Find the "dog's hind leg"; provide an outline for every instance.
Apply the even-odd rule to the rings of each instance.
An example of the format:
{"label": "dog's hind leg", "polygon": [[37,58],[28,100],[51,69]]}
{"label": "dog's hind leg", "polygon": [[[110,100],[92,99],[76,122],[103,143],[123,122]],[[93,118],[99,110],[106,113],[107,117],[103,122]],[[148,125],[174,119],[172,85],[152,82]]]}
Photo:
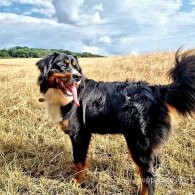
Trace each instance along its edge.
{"label": "dog's hind leg", "polygon": [[75,169],[75,173],[73,181],[74,186],[76,184],[80,184],[84,182],[85,180],[87,168],[86,158],[91,136],[92,135],[85,132],[84,135],[79,135],[79,138],[73,139],[75,138],[71,138],[73,149],[73,154]]}
{"label": "dog's hind leg", "polygon": [[127,135],[125,136],[129,151],[131,156],[132,156],[133,160],[136,164],[138,168],[141,178],[142,185],[141,188],[141,195],[154,195],[155,187],[155,179],[156,179],[154,171],[156,170],[154,168],[155,164],[155,160],[156,156],[154,152],[151,148],[146,149],[148,150],[143,150],[143,147],[141,147],[140,148],[139,143],[136,142],[137,139],[130,138],[130,135]]}

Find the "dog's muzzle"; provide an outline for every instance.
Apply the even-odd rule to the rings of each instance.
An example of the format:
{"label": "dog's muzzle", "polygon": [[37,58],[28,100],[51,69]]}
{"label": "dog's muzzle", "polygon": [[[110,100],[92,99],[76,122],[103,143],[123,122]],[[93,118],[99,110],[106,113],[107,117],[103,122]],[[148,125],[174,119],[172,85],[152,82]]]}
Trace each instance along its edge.
{"label": "dog's muzzle", "polygon": [[81,79],[81,74],[78,72],[77,71],[70,73],[71,72],[57,73],[53,73],[53,74],[49,76],[48,81],[48,86],[51,88],[59,88],[65,95],[69,96],[73,96],[74,101],[78,107],[80,105],[78,100],[77,93],[78,84]]}
{"label": "dog's muzzle", "polygon": [[75,82],[79,82],[80,81],[82,77],[80,73],[76,73],[78,74],[73,74],[72,77]]}

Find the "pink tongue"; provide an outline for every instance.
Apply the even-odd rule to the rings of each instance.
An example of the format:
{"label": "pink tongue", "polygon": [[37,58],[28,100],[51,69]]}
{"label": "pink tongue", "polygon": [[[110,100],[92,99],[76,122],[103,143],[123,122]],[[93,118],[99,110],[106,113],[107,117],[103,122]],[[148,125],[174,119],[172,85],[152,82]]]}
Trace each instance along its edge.
{"label": "pink tongue", "polygon": [[74,101],[78,107],[79,105],[80,107],[80,104],[78,100],[77,94],[77,90],[74,84],[72,87],[71,85],[71,89],[73,96]]}
{"label": "pink tongue", "polygon": [[73,95],[74,102],[75,102],[77,106],[80,106],[78,99],[76,86],[74,85],[71,86],[63,83],[60,79],[57,78],[56,81],[60,86],[62,89],[66,90],[68,87],[68,91],[70,91]]}

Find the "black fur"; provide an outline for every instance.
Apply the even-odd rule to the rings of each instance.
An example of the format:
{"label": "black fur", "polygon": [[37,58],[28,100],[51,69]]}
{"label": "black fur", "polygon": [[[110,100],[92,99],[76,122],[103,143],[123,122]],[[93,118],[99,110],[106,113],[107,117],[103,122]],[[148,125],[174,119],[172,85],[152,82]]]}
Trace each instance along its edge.
{"label": "black fur", "polygon": [[179,55],[179,51],[178,49],[176,56],[176,64],[175,68],[171,69],[169,72],[170,77],[173,79],[173,84],[168,87],[168,89],[166,99],[167,103],[177,109],[178,112],[183,115],[192,114],[195,112],[195,55],[192,55],[193,51],[191,51],[187,52],[182,55]]}
{"label": "black fur", "polygon": [[[126,140],[129,150],[134,161],[139,167],[142,177],[143,184],[150,195],[154,194],[155,182],[155,178],[154,171],[160,161],[159,156],[155,154],[155,150],[168,138],[171,126],[170,123],[169,111],[167,105],[174,107],[180,114],[185,115],[195,113],[195,56],[190,52],[180,55],[178,50],[176,54],[176,62],[175,66],[169,73],[173,80],[173,84],[161,86],[161,85],[151,86],[144,82],[97,82],[91,79],[88,79],[82,76],[80,85],[78,91],[78,95],[80,103],[80,107],[78,107],[72,102],[66,106],[62,106],[61,109],[64,120],[68,120],[69,124],[67,130],[73,145],[73,150],[74,162],[85,164],[86,157],[91,135],[93,133],[106,134],[108,133],[113,134],[118,133],[123,134]],[[58,55],[54,54],[49,56],[49,60],[46,58],[39,62],[37,64],[41,72],[39,79],[40,88],[42,93],[46,93],[47,85],[45,81],[48,73],[52,72],[52,63],[53,57],[59,59]],[[79,64],[77,70],[81,73]]]}

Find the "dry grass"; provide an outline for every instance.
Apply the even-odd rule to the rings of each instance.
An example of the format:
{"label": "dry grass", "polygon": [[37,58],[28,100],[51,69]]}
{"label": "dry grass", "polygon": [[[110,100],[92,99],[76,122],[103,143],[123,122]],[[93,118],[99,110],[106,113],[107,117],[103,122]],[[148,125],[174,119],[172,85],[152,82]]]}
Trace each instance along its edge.
{"label": "dry grass", "polygon": [[[46,115],[44,105],[37,101],[40,96],[36,82],[38,72],[34,65],[37,59],[13,59],[8,60],[0,60],[0,150],[0,194],[8,194],[12,195],[19,194],[51,194],[49,195],[61,194],[130,194],[134,195],[138,193],[140,183],[139,176],[134,166],[129,157],[126,145],[123,137],[119,135],[113,136],[109,135],[105,136],[94,135],[90,147],[89,155],[90,165],[88,173],[88,177],[84,188],[75,188],[71,185],[70,181],[74,173],[72,159],[72,150],[69,138],[65,135],[56,127],[51,124]],[[169,140],[162,151],[162,165],[157,174],[158,174],[156,194],[161,195],[175,194],[180,195],[190,195],[194,194],[195,152],[195,126],[194,119],[179,119],[173,127],[173,132]],[[173,53],[158,53],[150,55],[118,57],[114,58],[82,59],[80,61],[86,75],[97,80],[112,81],[114,80],[123,81],[127,79],[134,80],[145,80],[150,83],[155,84],[164,84],[169,82],[166,76],[166,72],[173,64],[174,57]]]}

